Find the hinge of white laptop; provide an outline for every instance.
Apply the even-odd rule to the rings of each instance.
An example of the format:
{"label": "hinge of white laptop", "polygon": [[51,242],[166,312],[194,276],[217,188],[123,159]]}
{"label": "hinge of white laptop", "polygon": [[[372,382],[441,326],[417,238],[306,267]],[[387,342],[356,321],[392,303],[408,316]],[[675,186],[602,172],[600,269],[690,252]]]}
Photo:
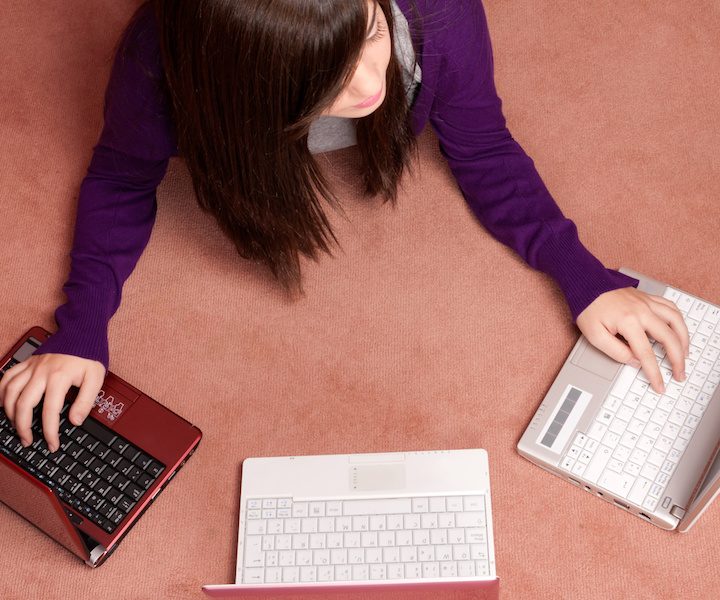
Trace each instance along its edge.
{"label": "hinge of white laptop", "polygon": [[686,510],[682,507],[678,505],[673,505],[673,506],[670,511],[670,514],[678,518],[678,519],[682,519],[686,513]]}
{"label": "hinge of white laptop", "polygon": [[103,545],[99,544],[93,548],[90,553],[89,559],[85,561],[89,566],[93,567],[93,568],[97,566],[100,559],[105,553],[107,549]]}

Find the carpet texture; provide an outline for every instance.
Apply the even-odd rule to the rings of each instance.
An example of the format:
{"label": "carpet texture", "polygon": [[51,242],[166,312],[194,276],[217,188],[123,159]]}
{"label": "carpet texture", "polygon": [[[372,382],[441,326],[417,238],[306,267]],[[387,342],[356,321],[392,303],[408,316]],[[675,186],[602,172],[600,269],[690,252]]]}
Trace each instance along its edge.
{"label": "carpet texture", "polygon": [[[202,428],[205,436],[196,454],[100,570],[93,571],[5,507],[0,505],[0,596],[4,599],[200,599],[202,583],[231,583],[234,575],[240,461],[248,456],[484,447],[490,455],[497,561],[503,598],[632,599],[717,598],[720,581],[717,559],[720,507],[714,505],[688,535],[663,532],[549,475],[518,456],[514,446],[578,335],[557,287],[489,236],[468,211],[430,131],[424,132],[413,173],[405,177],[397,208],[360,197],[353,149],[320,157],[342,203],[343,214],[330,215],[342,248],[305,267],[305,296],[289,301],[265,272],[241,260],[210,218],[197,208],[186,166],[174,159],[160,190],[157,222],[149,246],[125,288],[124,300],[110,327],[111,370]],[[496,80],[511,130],[530,155],[560,206],[578,225],[583,241],[609,267],[627,266],[720,303],[717,255],[720,218],[720,6],[715,0],[655,1],[485,0],[495,50]],[[0,9],[0,127],[0,164],[3,262],[0,295],[0,349],[3,353],[31,324],[54,328],[53,311],[62,301],[79,186],[101,126],[103,94],[117,37],[136,4],[136,0],[4,0]]]}

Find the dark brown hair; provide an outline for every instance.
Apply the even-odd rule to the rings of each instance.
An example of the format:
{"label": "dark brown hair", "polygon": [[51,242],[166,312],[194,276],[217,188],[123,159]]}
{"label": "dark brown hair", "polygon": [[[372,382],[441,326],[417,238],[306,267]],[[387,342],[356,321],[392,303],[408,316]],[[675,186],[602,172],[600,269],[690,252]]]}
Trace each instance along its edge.
{"label": "dark brown hair", "polygon": [[[331,207],[338,204],[306,144],[311,122],[333,103],[353,74],[367,36],[368,6],[365,0],[153,0],[159,26],[162,57],[177,128],[179,149],[188,166],[200,206],[213,215],[243,257],[264,262],[286,289],[301,290],[300,254],[316,259],[319,250],[329,253],[336,240],[322,206],[323,198]],[[409,123],[409,111],[399,65],[393,50],[387,73],[385,101],[374,113],[357,121],[357,134],[365,192],[395,202],[399,178],[409,162],[415,142]],[[391,0],[375,0],[387,18],[389,34],[393,35]]]}

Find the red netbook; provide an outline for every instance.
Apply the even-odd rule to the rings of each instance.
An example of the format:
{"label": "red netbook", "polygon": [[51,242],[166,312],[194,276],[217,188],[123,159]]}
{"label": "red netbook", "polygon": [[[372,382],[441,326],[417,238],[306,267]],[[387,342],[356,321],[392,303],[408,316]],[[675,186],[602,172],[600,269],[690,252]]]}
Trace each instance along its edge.
{"label": "red netbook", "polygon": [[[199,429],[109,371],[91,413],[81,426],[73,426],[66,416],[78,389],[69,394],[60,418],[60,450],[51,454],[42,435],[40,405],[33,414],[33,444],[24,449],[4,411],[0,407],[0,500],[94,568],[99,566],[111,555],[123,538],[196,449],[202,435]],[[51,335],[40,327],[34,327],[23,336],[0,362],[0,378],[13,366],[29,357]]]}

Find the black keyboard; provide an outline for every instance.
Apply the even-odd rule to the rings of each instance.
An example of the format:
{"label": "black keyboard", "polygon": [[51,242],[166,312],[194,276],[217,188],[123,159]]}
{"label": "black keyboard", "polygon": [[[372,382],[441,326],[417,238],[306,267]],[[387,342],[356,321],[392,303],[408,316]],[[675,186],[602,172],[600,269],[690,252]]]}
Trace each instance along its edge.
{"label": "black keyboard", "polygon": [[[32,426],[33,443],[24,449],[4,410],[0,407],[0,453],[50,487],[61,500],[108,533],[112,533],[165,469],[163,465],[93,418],[88,416],[81,426],[75,426],[67,419],[70,403],[66,402],[61,413],[59,433],[60,448],[51,454],[43,437],[41,420],[42,402],[34,410]],[[17,362],[12,360],[0,370],[0,377]],[[77,522],[77,517],[68,511],[71,518]]]}

